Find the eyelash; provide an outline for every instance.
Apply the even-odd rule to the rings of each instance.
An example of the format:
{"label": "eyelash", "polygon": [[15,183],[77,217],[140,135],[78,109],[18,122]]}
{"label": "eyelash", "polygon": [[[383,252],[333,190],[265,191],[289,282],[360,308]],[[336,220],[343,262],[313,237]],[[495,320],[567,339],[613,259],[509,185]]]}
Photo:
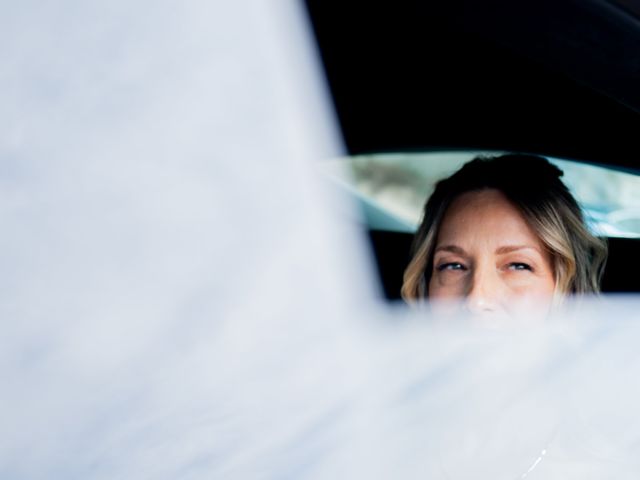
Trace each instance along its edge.
{"label": "eyelash", "polygon": [[533,268],[528,264],[521,262],[513,262],[508,265],[510,268],[513,267],[524,267],[522,268],[513,268],[513,270],[520,271],[524,270],[533,271]]}
{"label": "eyelash", "polygon": [[[449,262],[437,266],[436,270],[440,272],[447,270],[458,271],[466,271],[468,268],[459,262]],[[533,268],[528,264],[521,262],[513,262],[508,264],[508,268],[517,271],[523,271],[525,270],[533,272]]]}
{"label": "eyelash", "polygon": [[[441,272],[445,270],[464,271],[468,270],[467,269],[464,265],[459,262],[448,262],[450,263],[446,263],[439,265],[436,267],[437,271]],[[460,268],[448,268],[451,267],[455,267],[453,266],[458,267]]]}

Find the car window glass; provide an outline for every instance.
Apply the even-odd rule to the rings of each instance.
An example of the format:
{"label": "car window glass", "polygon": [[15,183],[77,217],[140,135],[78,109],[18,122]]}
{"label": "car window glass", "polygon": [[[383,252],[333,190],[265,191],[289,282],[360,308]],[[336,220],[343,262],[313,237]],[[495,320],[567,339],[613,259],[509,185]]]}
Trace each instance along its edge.
{"label": "car window glass", "polygon": [[[368,227],[372,229],[396,231],[413,232],[419,223],[425,200],[431,194],[437,181],[450,175],[475,156],[482,154],[493,154],[497,152],[465,152],[391,153],[354,156],[327,161],[323,168],[332,179],[350,191],[361,206]],[[611,237],[640,238],[640,176],[633,173],[579,162],[546,157],[564,171],[563,179],[584,210],[590,226],[596,234]]]}

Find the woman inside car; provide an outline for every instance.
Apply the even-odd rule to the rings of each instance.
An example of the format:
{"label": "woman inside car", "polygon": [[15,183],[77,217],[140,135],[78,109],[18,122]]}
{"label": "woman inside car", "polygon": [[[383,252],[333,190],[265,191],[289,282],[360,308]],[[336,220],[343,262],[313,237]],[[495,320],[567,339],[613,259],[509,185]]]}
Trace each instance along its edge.
{"label": "woman inside car", "polygon": [[519,154],[508,154],[495,157],[475,158],[450,177],[439,182],[425,205],[423,220],[415,237],[412,250],[413,256],[404,274],[402,296],[409,304],[428,298],[434,309],[461,309],[475,316],[512,314],[533,309],[547,311],[568,295],[597,294],[607,254],[606,243],[589,232],[579,206],[561,179],[562,171],[542,157]]}

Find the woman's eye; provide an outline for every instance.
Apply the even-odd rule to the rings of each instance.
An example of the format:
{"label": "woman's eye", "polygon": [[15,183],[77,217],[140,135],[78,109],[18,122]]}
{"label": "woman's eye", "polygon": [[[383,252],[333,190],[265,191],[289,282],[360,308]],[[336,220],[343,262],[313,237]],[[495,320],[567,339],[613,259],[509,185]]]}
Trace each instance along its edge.
{"label": "woman's eye", "polygon": [[441,272],[449,270],[450,271],[462,271],[466,270],[466,267],[462,264],[458,262],[451,262],[447,263],[444,263],[437,266],[437,270]]}
{"label": "woman's eye", "polygon": [[517,262],[513,262],[508,265],[509,270],[515,270],[520,271],[524,270],[533,271],[533,268],[529,265],[525,263]]}

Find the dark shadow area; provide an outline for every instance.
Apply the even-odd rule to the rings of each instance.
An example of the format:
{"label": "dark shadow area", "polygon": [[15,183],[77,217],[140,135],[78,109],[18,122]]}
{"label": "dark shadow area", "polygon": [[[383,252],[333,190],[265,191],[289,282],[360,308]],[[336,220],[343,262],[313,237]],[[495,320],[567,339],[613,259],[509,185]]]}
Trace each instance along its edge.
{"label": "dark shadow area", "polygon": [[640,43],[640,21],[606,1],[550,1],[528,0],[514,2],[505,0],[437,2],[433,1],[373,2],[346,2],[331,0],[306,0],[349,154],[391,151],[420,151],[445,148],[519,151],[637,169],[640,150],[637,134],[640,129],[640,72],[636,52]]}

